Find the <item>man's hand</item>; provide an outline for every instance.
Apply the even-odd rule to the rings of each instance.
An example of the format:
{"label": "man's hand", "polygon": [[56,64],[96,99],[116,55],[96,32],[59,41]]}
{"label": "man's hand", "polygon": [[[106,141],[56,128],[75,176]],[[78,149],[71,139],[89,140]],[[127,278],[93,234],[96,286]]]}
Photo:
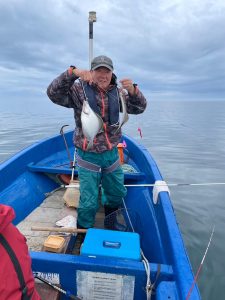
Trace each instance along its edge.
{"label": "man's hand", "polygon": [[94,83],[93,82],[92,74],[91,71],[78,69],[77,68],[73,70],[73,72],[77,77],[81,78],[81,80],[88,82],[90,84]]}
{"label": "man's hand", "polygon": [[127,90],[130,95],[134,95],[135,91],[135,89],[133,85],[133,81],[130,79],[126,78],[121,80],[120,81],[120,82],[122,86],[122,88]]}

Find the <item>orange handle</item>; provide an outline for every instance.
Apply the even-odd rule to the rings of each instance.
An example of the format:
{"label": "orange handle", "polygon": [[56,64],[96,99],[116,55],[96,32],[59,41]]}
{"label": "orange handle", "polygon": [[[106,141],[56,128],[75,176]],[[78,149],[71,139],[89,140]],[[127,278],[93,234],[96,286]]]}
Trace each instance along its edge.
{"label": "orange handle", "polygon": [[120,163],[121,164],[125,163],[124,162],[124,156],[123,149],[124,147],[122,143],[119,143],[117,146],[119,155]]}

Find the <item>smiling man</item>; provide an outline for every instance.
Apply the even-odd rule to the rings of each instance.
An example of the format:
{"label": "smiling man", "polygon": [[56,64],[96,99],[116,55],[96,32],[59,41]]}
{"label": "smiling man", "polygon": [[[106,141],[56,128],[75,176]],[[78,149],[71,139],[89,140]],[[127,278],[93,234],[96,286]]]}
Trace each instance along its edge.
{"label": "smiling man", "polygon": [[[83,70],[76,67],[72,66],[53,81],[48,87],[47,92],[50,99],[55,103],[69,108],[73,108],[76,126],[74,137],[74,141],[77,151],[77,157],[79,166],[80,194],[80,199],[78,211],[78,228],[89,228],[94,226],[95,216],[98,209],[99,185],[102,184],[106,200],[104,204],[105,212],[106,216],[117,210],[126,194],[126,189],[124,186],[124,177],[122,169],[119,162],[119,157],[117,147],[122,135],[119,120],[119,115],[122,105],[117,84],[117,80],[116,76],[113,72],[114,69],[112,60],[108,56],[101,55],[93,59],[91,65],[91,70]],[[120,80],[121,87],[127,91],[123,95],[123,103],[126,108],[128,114],[140,114],[145,110],[147,103],[145,98],[137,86],[130,78],[125,78]],[[84,100],[87,100],[89,105],[93,112],[101,118],[103,124],[102,129],[95,135],[93,146],[88,147],[88,141],[82,130],[81,114]],[[85,236],[80,236],[82,241]]]}

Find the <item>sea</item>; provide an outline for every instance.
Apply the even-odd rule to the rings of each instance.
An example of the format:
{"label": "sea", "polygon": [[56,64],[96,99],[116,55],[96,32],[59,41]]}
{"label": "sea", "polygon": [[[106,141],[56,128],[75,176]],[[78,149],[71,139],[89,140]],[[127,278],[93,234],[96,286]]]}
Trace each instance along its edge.
{"label": "sea", "polygon": [[[188,185],[170,187],[171,198],[180,230],[195,274],[201,268],[197,280],[203,300],[225,300],[225,185],[214,185],[210,183],[221,182],[225,183],[225,101],[188,101],[154,100],[148,102],[148,107],[144,114],[137,116],[131,116],[128,123],[124,125],[123,131],[145,146],[154,158],[163,177],[166,182],[179,184],[184,183]],[[20,150],[39,140],[59,133],[61,125],[68,125],[68,130],[74,129],[73,110],[54,105],[47,97],[25,98],[0,99],[0,162],[4,161]],[[203,259],[212,230],[215,225],[215,231],[205,259]],[[193,186],[192,183],[201,183],[205,185]]]}

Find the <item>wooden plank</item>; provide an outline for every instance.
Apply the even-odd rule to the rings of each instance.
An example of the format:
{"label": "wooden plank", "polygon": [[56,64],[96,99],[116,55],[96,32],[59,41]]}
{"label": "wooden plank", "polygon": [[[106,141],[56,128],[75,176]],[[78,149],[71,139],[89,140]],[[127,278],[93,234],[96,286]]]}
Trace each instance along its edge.
{"label": "wooden plank", "polygon": [[55,290],[51,287],[43,283],[35,282],[35,287],[38,293],[42,300],[59,300],[60,298],[60,292],[56,290]]}
{"label": "wooden plank", "polygon": [[[72,215],[77,219],[77,212],[75,208],[70,208],[66,206],[63,197],[66,189],[63,189],[55,192],[45,199],[41,205],[37,208],[26,218],[19,224],[17,226],[20,231],[24,234],[27,239],[28,248],[32,251],[43,251],[43,245],[49,234],[54,234],[53,232],[45,231],[32,231],[30,227],[55,227],[55,223],[66,216]],[[104,228],[104,210],[101,205],[96,215],[95,224],[94,226],[97,228]],[[79,254],[79,250],[72,253],[75,254]],[[63,252],[67,251],[63,248]],[[66,246],[68,243],[68,238],[67,240]],[[62,234],[63,237],[67,236]]]}
{"label": "wooden plank", "polygon": [[50,233],[47,231],[32,231],[31,228],[32,226],[49,227],[55,227],[55,223],[59,220],[69,215],[71,215],[77,218],[77,213],[76,209],[67,207],[64,202],[63,197],[65,192],[65,188],[61,190],[57,191],[45,199],[42,204],[38,207],[20,223],[16,226],[25,237],[26,237],[29,250],[36,251],[41,251],[45,240]]}

